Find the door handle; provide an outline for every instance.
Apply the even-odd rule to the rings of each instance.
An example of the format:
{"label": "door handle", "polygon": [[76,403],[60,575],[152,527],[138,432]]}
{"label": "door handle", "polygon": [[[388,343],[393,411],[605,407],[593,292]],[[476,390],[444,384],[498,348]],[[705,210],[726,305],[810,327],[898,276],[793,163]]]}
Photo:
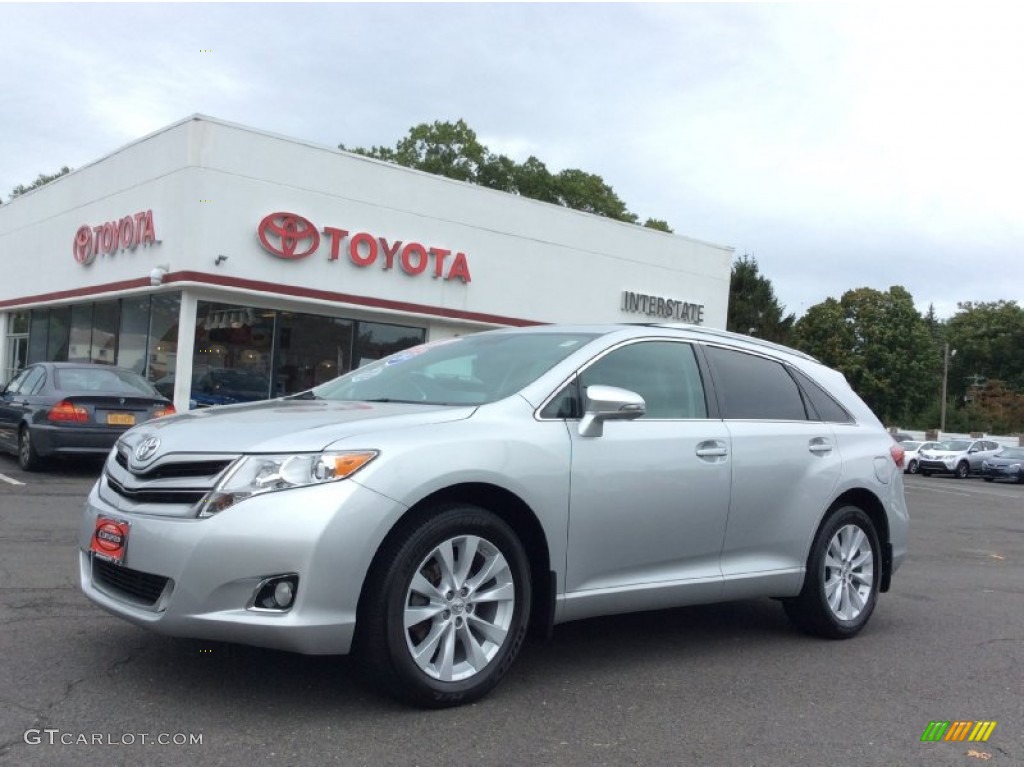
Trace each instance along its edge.
{"label": "door handle", "polygon": [[832,450],[831,442],[826,438],[816,437],[818,438],[813,438],[809,441],[808,450],[815,454],[822,455],[830,453]]}
{"label": "door handle", "polygon": [[723,458],[728,455],[728,448],[724,442],[715,440],[710,440],[699,443],[695,452],[698,457],[703,459],[708,458],[710,459]]}

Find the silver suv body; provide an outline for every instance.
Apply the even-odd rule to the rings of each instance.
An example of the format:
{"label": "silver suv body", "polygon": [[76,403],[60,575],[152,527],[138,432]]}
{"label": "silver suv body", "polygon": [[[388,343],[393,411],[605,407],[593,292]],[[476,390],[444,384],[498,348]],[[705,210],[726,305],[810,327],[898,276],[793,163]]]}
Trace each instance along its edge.
{"label": "silver suv body", "polygon": [[934,474],[952,474],[963,480],[972,474],[981,474],[983,461],[994,456],[1002,447],[993,440],[960,439],[944,441],[921,451],[918,458],[918,466],[921,474],[927,476]]}
{"label": "silver suv body", "polygon": [[908,524],[899,447],[840,375],[797,352],[724,332],[677,326],[547,327],[496,331],[432,343],[393,355],[298,396],[180,414],[130,431],[115,446],[85,506],[80,542],[81,585],[86,595],[109,612],[162,633],[259,645],[313,654],[359,652],[376,679],[401,698],[432,707],[476,700],[497,684],[515,657],[529,627],[543,632],[553,624],[593,616],[754,597],[777,597],[800,629],[829,637],[851,637],[863,627],[906,552]]}

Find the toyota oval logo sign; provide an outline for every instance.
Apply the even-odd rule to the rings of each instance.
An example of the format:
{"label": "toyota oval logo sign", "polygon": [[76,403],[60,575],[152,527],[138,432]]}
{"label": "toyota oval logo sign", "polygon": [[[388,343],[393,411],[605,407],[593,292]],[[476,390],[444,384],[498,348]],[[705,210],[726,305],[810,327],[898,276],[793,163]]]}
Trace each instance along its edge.
{"label": "toyota oval logo sign", "polygon": [[320,242],[320,236],[316,227],[307,219],[296,214],[285,212],[275,212],[264,217],[258,227],[258,235],[261,245],[270,253],[279,258],[291,260],[307,257],[318,249]]}

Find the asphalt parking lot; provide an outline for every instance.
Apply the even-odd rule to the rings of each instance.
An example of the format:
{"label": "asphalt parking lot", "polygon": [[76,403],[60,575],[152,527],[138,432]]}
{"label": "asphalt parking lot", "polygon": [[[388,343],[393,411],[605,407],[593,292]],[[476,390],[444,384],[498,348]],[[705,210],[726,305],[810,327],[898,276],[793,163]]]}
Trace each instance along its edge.
{"label": "asphalt parking lot", "polygon": [[[434,765],[605,764],[1021,765],[1024,759],[1024,486],[937,477],[907,477],[907,496],[913,519],[910,555],[865,631],[852,641],[830,642],[802,636],[790,628],[776,602],[760,600],[585,621],[557,627],[552,641],[528,644],[506,681],[492,696],[472,706],[435,713],[409,709],[387,700],[360,677],[357,662],[344,657],[308,657],[222,644],[158,637],[107,615],[82,598],[77,586],[76,540],[81,503],[99,467],[96,463],[64,465],[42,474],[25,474],[5,455],[0,467],[0,765],[266,765],[281,764]],[[921,742],[922,732],[933,720],[997,721],[988,742]]]}

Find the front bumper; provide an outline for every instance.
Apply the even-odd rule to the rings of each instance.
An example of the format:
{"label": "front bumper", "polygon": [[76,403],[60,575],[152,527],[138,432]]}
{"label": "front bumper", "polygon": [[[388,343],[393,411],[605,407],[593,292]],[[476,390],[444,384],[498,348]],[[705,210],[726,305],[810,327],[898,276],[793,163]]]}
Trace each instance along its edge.
{"label": "front bumper", "polygon": [[988,478],[1014,480],[1018,482],[1024,482],[1024,469],[1017,468],[1011,470],[1010,465],[1003,466],[997,465],[983,465],[981,475]]}
{"label": "front bumper", "polygon": [[[358,600],[370,562],[384,536],[405,509],[397,503],[350,480],[257,496],[208,519],[170,517],[124,513],[100,496],[96,485],[86,501],[80,535],[80,583],[86,596],[112,614],[162,634],[239,643],[311,654],[348,653],[352,644]],[[98,566],[89,548],[98,515],[131,523],[122,566]],[[299,582],[294,602],[287,612],[269,612],[249,609],[256,587],[267,577],[288,573],[298,574]]]}
{"label": "front bumper", "polygon": [[918,464],[918,468],[919,472],[927,472],[943,474],[951,474],[955,473],[957,465],[955,461],[949,464],[941,460],[937,460],[919,459]]}

